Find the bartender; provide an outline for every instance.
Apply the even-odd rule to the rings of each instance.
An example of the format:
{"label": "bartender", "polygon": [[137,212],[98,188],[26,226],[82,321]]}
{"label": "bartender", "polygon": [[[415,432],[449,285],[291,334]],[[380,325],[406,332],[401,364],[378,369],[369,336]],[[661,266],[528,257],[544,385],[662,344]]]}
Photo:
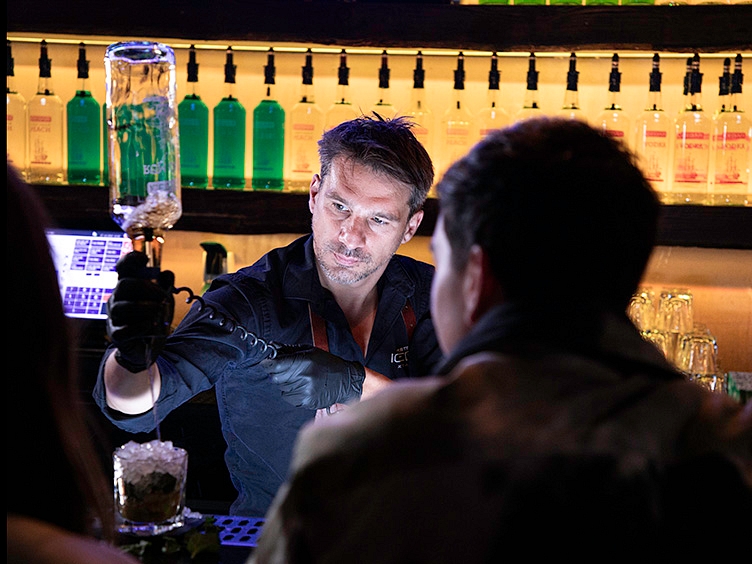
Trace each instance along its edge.
{"label": "bartender", "polygon": [[428,307],[433,266],[395,253],[413,237],[423,218],[423,205],[433,181],[433,168],[429,155],[412,132],[413,123],[405,118],[386,120],[376,115],[358,117],[325,132],[319,142],[320,172],[311,179],[309,200],[313,232],[284,247],[271,250],[251,266],[217,278],[171,334],[174,274],[163,270],[157,280],[148,279],[145,255],[135,252],[124,257],[118,265],[119,280],[108,305],[108,332],[113,344],[104,354],[93,396],[105,415],[118,427],[131,433],[151,432],[169,413],[199,393],[214,387],[226,444],[225,461],[238,496],[229,510],[232,515],[263,516],[286,476],[297,432],[305,422],[370,396],[394,380],[428,375],[441,356]]}

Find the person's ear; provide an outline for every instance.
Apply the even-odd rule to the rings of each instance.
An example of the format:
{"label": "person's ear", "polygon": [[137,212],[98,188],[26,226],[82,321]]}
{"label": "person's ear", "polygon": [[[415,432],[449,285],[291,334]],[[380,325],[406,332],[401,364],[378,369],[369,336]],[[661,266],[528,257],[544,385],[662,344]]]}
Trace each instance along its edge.
{"label": "person's ear", "polygon": [[403,244],[408,242],[412,239],[421,223],[424,216],[424,210],[419,210],[409,218],[404,235],[402,241]]}
{"label": "person's ear", "polygon": [[321,178],[319,174],[314,174],[311,181],[309,188],[309,210],[312,214],[315,206],[315,200],[319,193],[321,188]]}
{"label": "person's ear", "polygon": [[476,244],[471,247],[464,274],[463,291],[465,302],[465,314],[467,318],[465,322],[470,326],[476,323],[484,313],[501,300],[501,290],[491,268],[490,259],[488,253]]}

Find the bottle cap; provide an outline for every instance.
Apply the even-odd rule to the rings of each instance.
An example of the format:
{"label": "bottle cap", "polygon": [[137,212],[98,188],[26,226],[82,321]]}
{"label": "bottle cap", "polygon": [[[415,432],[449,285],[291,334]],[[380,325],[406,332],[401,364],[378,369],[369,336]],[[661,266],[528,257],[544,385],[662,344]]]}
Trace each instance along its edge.
{"label": "bottle cap", "polygon": [[537,91],[538,87],[538,79],[539,73],[536,69],[536,57],[534,53],[530,53],[529,58],[529,62],[527,76],[527,90]]}
{"label": "bottle cap", "polygon": [[197,63],[195,46],[191,44],[189,52],[189,60],[187,66],[187,73],[188,75],[187,82],[192,83],[198,82],[198,63]]}
{"label": "bottle cap", "polygon": [[658,53],[654,53],[652,61],[652,67],[651,72],[649,78],[649,92],[661,92],[662,73],[660,71],[660,57]]}
{"label": "bottle cap", "polygon": [[730,94],[741,94],[742,92],[743,77],[742,68],[742,54],[737,54],[735,58],[734,68],[734,72],[731,78],[731,83]]}
{"label": "bottle cap", "polygon": [[578,91],[578,77],[579,73],[576,69],[576,55],[573,51],[570,56],[569,65],[569,69],[567,75],[567,91]]}
{"label": "bottle cap", "polygon": [[10,40],[7,40],[7,76],[14,76],[14,60],[12,56],[12,51],[11,44]]}
{"label": "bottle cap", "polygon": [[51,78],[51,60],[48,56],[47,44],[45,40],[42,40],[41,42],[39,64],[39,78]]}
{"label": "bottle cap", "polygon": [[236,65],[233,64],[233,56],[232,47],[227,47],[226,62],[224,67],[225,75],[225,83],[229,83],[234,84],[236,75]]}
{"label": "bottle cap", "polygon": [[464,68],[464,55],[462,51],[458,55],[457,63],[457,67],[454,73],[454,90],[464,90],[465,73]]}
{"label": "bottle cap", "polygon": [[613,54],[612,60],[611,71],[609,77],[609,92],[620,92],[621,73],[619,71],[619,58],[618,54]]}
{"label": "bottle cap", "polygon": [[313,76],[312,51],[309,47],[306,53],[305,64],[302,68],[302,83],[306,85],[313,85]]}
{"label": "bottle cap", "polygon": [[89,79],[89,62],[86,58],[86,52],[85,45],[82,41],[79,45],[79,57],[77,61],[77,70],[79,79]]}
{"label": "bottle cap", "polygon": [[264,67],[264,84],[275,84],[275,73],[276,75],[275,58],[273,48],[270,48],[268,52],[267,59],[267,63]]}
{"label": "bottle cap", "polygon": [[498,57],[496,52],[493,52],[491,59],[491,68],[489,72],[489,90],[499,90],[500,78],[500,73],[498,70]]}
{"label": "bottle cap", "polygon": [[340,56],[340,63],[338,69],[338,84],[346,86],[349,85],[349,68],[347,65],[347,57],[345,49],[342,49]]}
{"label": "bottle cap", "polygon": [[422,52],[418,51],[416,58],[416,66],[413,72],[413,88],[417,88],[420,89],[424,88],[425,72],[423,68],[423,59]]}
{"label": "bottle cap", "polygon": [[390,72],[388,65],[388,58],[387,51],[383,50],[381,57],[381,66],[379,70],[379,88],[389,88]]}

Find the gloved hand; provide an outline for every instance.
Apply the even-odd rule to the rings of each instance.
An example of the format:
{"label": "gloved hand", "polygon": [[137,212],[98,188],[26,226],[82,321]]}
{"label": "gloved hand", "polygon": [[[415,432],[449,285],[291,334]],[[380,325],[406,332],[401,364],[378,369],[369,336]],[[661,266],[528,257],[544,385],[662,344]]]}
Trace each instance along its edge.
{"label": "gloved hand", "polygon": [[260,363],[282,391],[283,399],[294,406],[312,409],[323,409],[338,403],[345,403],[361,396],[365,372],[364,366],[358,362],[345,360],[328,352],[310,345],[284,345],[279,347],[275,358],[266,359]]}
{"label": "gloved hand", "polygon": [[148,259],[145,253],[134,251],[121,258],[116,267],[120,279],[108,301],[107,333],[117,348],[115,359],[122,366],[133,373],[143,371],[154,363],[162,350],[172,322],[174,311],[174,299],[172,291],[174,283],[174,274],[170,271],[162,271],[158,273],[156,282],[151,279],[153,269],[147,268]]}

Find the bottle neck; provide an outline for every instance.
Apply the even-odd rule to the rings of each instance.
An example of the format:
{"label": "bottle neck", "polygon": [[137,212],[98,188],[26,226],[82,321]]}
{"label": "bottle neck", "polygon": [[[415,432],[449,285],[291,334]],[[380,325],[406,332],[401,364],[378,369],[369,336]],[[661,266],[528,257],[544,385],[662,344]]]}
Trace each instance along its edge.
{"label": "bottle neck", "polygon": [[17,91],[15,87],[15,77],[10,75],[7,75],[7,93],[9,94],[13,94],[17,93]]}
{"label": "bottle neck", "polygon": [[577,90],[566,90],[565,95],[563,109],[579,109],[578,92]]}
{"label": "bottle neck", "polygon": [[89,92],[89,85],[88,87],[89,80],[85,78],[81,78],[79,79],[78,80],[78,92],[87,93]]}
{"label": "bottle neck", "polygon": [[309,84],[302,83],[300,92],[301,92],[300,102],[303,103],[311,103],[311,104],[315,103],[314,99],[313,90],[313,85]]}
{"label": "bottle neck", "polygon": [[741,104],[741,96],[735,93],[733,93],[728,96],[728,111],[739,113],[743,113],[744,111]]}
{"label": "bottle neck", "polygon": [[650,91],[648,97],[647,111],[663,111],[662,102],[662,97],[660,91]]}
{"label": "bottle neck", "polygon": [[236,84],[234,83],[224,82],[224,99],[235,99]]}
{"label": "bottle neck", "polygon": [[608,98],[608,105],[606,109],[613,110],[621,110],[620,99],[620,92],[611,92],[610,90]]}
{"label": "bottle neck", "polygon": [[350,104],[349,93],[349,85],[343,84],[338,84],[337,87],[335,103],[338,104]]}
{"label": "bottle neck", "polygon": [[189,82],[187,83],[188,91],[188,95],[191,96],[198,98],[200,97],[198,82]]}
{"label": "bottle neck", "polygon": [[702,106],[701,97],[700,93],[694,93],[689,96],[688,111],[702,111]]}
{"label": "bottle neck", "polygon": [[528,109],[539,109],[538,96],[538,91],[536,90],[528,89],[525,91],[525,95],[523,108]]}
{"label": "bottle neck", "polygon": [[42,95],[53,95],[54,93],[52,86],[52,79],[49,77],[39,77],[38,83],[37,94]]}
{"label": "bottle neck", "polygon": [[486,107],[495,109],[499,108],[499,89],[489,89],[487,93]]}

